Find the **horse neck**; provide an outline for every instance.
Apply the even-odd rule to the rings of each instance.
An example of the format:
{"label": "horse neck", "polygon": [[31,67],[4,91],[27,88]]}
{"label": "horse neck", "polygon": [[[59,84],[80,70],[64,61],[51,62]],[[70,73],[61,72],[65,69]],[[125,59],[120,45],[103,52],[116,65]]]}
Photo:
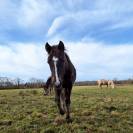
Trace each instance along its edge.
{"label": "horse neck", "polygon": [[73,65],[68,55],[65,53],[66,61],[65,70],[67,71],[71,71],[71,70],[73,66]]}
{"label": "horse neck", "polygon": [[69,73],[69,77],[71,77],[73,84],[76,79],[76,70],[74,66],[69,58],[69,56],[65,53],[66,58],[67,62],[67,64],[65,70],[67,76]]}

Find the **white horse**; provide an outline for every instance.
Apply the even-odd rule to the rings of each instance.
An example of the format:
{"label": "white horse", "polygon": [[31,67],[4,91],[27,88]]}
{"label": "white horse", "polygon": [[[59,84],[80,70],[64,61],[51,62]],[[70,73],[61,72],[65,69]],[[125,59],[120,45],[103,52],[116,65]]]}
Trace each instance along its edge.
{"label": "white horse", "polygon": [[114,84],[113,80],[108,80],[108,87],[110,84],[111,88],[115,88],[115,84]]}
{"label": "white horse", "polygon": [[110,87],[113,88],[115,87],[113,80],[106,80],[102,79],[104,80],[97,80],[98,87],[101,88],[102,88],[103,85],[106,85],[108,89],[108,86],[112,86]]}

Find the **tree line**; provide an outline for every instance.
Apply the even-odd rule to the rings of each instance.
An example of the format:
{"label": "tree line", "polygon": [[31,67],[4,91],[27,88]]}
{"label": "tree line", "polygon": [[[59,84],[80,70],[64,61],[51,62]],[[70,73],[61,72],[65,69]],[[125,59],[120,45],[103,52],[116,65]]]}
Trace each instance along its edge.
{"label": "tree line", "polygon": [[44,80],[35,78],[32,78],[27,81],[25,81],[19,78],[11,79],[13,78],[4,77],[0,77],[0,89],[18,89],[33,88],[42,88],[45,84]]}
{"label": "tree line", "polygon": [[[0,89],[18,89],[33,88],[43,88],[44,84],[45,86],[45,81],[42,79],[32,78],[27,81],[21,80],[23,79],[17,78],[13,79],[8,77],[0,77]],[[97,82],[95,81],[78,81],[74,83],[76,84],[74,85],[78,86],[97,85]],[[116,85],[122,85],[129,84],[133,84],[133,79],[129,78],[130,79],[123,80],[119,80],[115,79],[113,80]]]}

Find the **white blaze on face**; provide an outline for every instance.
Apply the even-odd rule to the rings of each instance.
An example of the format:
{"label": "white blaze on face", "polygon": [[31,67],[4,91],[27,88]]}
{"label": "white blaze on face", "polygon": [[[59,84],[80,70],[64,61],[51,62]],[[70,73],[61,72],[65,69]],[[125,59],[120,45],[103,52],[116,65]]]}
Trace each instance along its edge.
{"label": "white blaze on face", "polygon": [[54,56],[52,60],[53,60],[54,64],[55,72],[55,76],[56,80],[55,85],[57,85],[57,87],[60,83],[59,78],[57,72],[57,64],[58,58]]}

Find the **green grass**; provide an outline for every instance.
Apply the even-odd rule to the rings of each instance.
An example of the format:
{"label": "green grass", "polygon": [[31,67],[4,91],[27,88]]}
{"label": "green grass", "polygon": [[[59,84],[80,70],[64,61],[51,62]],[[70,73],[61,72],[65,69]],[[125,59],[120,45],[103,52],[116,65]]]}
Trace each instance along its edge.
{"label": "green grass", "polygon": [[0,93],[0,133],[72,133],[96,133],[94,132],[101,133],[133,133],[133,86],[120,86],[115,89],[107,89],[105,86],[103,89],[99,89],[95,86],[85,86],[81,87],[74,87],[71,98],[71,114],[73,122],[71,124],[67,124],[65,120],[65,116],[60,116],[57,111],[57,107],[54,101],[54,96],[43,96],[43,89],[38,89],[10,90],[1,90]]}

